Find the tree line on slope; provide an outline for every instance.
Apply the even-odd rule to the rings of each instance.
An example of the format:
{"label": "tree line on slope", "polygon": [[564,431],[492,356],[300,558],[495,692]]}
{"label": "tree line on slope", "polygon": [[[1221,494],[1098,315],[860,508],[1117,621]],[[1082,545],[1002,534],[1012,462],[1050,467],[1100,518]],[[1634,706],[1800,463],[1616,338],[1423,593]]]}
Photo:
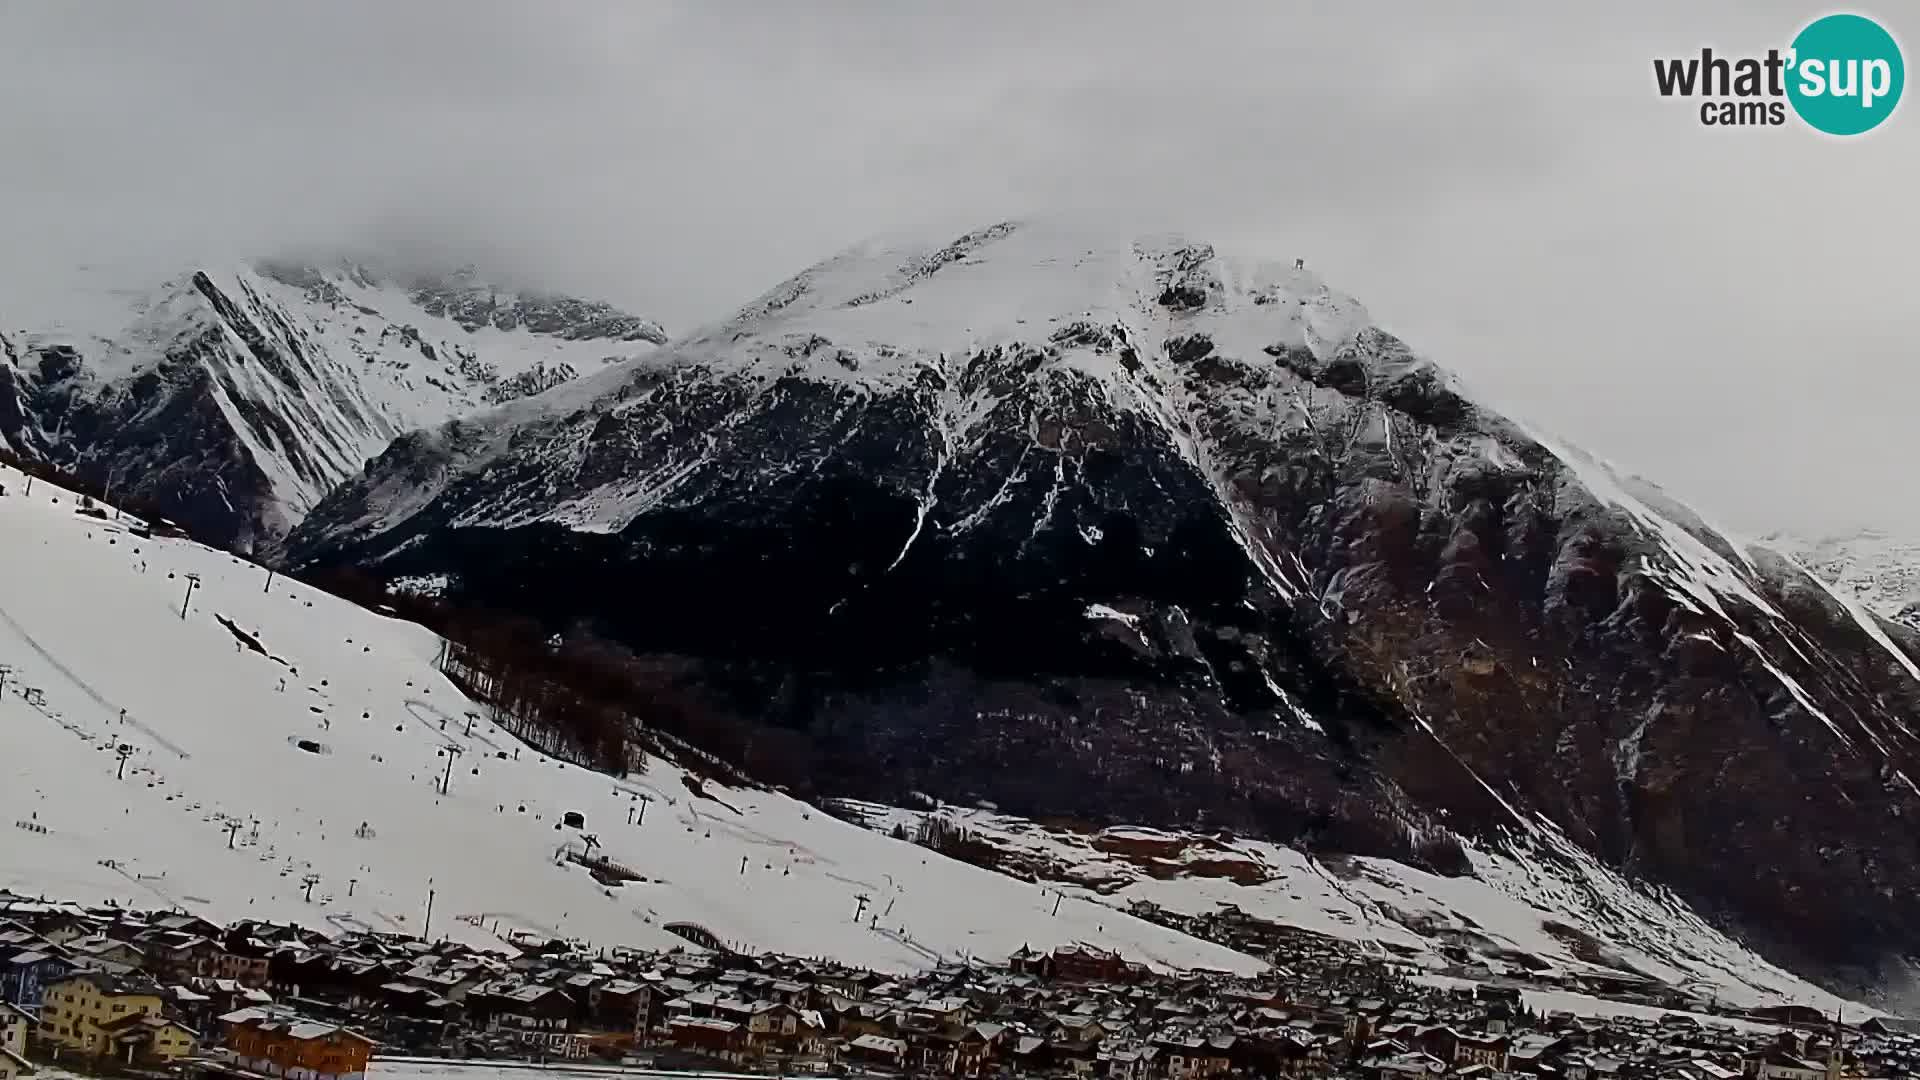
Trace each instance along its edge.
{"label": "tree line on slope", "polygon": [[437,666],[471,698],[488,706],[494,722],[519,739],[555,757],[618,776],[644,770],[649,751],[732,784],[759,784],[783,787],[804,798],[816,794],[816,761],[811,744],[799,732],[756,724],[698,687],[691,662],[672,656],[640,655],[580,624],[556,634],[529,616],[456,604],[440,597],[394,590],[377,577],[351,567],[300,575],[302,581],[362,607],[385,611],[433,630],[443,640]]}

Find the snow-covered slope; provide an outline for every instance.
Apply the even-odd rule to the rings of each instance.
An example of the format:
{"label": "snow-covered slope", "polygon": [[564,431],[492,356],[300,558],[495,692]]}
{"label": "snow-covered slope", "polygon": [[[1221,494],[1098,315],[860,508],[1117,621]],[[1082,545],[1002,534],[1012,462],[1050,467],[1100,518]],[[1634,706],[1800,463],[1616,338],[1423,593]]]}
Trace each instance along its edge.
{"label": "snow-covered slope", "polygon": [[[254,917],[421,933],[431,890],[435,934],[489,945],[516,931],[646,947],[685,945],[665,925],[692,922],[739,947],[826,956],[900,971],[951,958],[1086,941],[1161,965],[1258,971],[1260,962],[1125,913],[1134,900],[1196,915],[1232,903],[1254,915],[1398,953],[1437,970],[1449,945],[1485,959],[1524,951],[1566,970],[1636,970],[1734,1004],[1833,1000],[1721,937],[1678,902],[1632,888],[1541,824],[1535,859],[1475,851],[1476,878],[1440,878],[1379,858],[1330,863],[1269,842],[1209,842],[1210,871],[1148,873],[1102,840],[1171,836],[1143,829],[1072,835],[985,811],[945,812],[1048,870],[1035,884],[963,864],[770,793],[705,784],[696,796],[679,768],[654,758],[645,773],[619,780],[546,758],[487,722],[434,667],[435,637],[189,541],[141,538],[125,522],[86,516],[70,493],[0,468],[0,748],[0,888],[64,899],[178,907],[215,919]],[[645,879],[609,891],[556,853],[584,850],[583,840]],[[1260,867],[1259,880],[1236,885],[1217,865],[1237,858]],[[920,816],[884,806],[864,806],[880,828]],[[133,747],[122,779],[113,747]],[[584,828],[559,827],[568,811],[584,814]]]}
{"label": "snow-covered slope", "polygon": [[[662,927],[687,920],[742,946],[905,969],[964,954],[989,955],[1084,940],[1163,964],[1257,971],[1259,962],[1088,902],[1065,904],[1056,916],[1043,890],[847,824],[782,796],[710,786],[695,798],[677,768],[656,760],[645,774],[621,781],[543,757],[482,720],[465,732],[471,704],[433,666],[438,640],[418,627],[381,617],[243,562],[186,541],[142,540],[121,524],[80,515],[73,496],[0,468],[0,662],[9,670],[0,700],[0,887],[80,901],[178,907],[219,920],[259,917],[420,933],[430,888],[435,894],[433,934],[498,945],[492,926],[662,949],[687,943]],[[598,837],[599,852],[647,878],[609,892],[578,866],[554,864],[562,846],[581,847],[583,832]],[[444,747],[459,750],[445,796],[435,790],[448,768]],[[878,927],[853,920],[862,893]],[[557,827],[568,811],[584,814],[585,830]],[[114,746],[134,747],[122,780]],[[187,574],[200,576],[183,620]],[[306,874],[318,875],[311,904],[304,900]],[[645,798],[644,825],[627,824]]]}
{"label": "snow-covered slope", "polygon": [[0,306],[0,440],[27,455],[59,463],[130,497],[149,498],[205,535],[246,545],[280,536],[325,494],[401,433],[548,388],[665,341],[659,326],[600,305],[563,297],[494,289],[467,271],[434,277],[376,272],[359,263],[264,263],[188,273],[146,292],[81,285]]}
{"label": "snow-covered slope", "polygon": [[1493,847],[1544,814],[1578,847],[1622,872],[1666,886],[1783,962],[1847,985],[1884,988],[1899,979],[1920,927],[1920,735],[1920,671],[1913,640],[1781,556],[1729,536],[1648,484],[1495,412],[1305,267],[1226,255],[1206,243],[1037,222],[996,224],[955,239],[867,244],[810,267],[723,321],[631,363],[432,431],[407,435],[315,509],[288,542],[299,563],[444,577],[454,597],[567,625],[581,619],[638,650],[691,661],[717,688],[748,681],[765,704],[747,719],[832,737],[820,756],[846,764],[822,785],[896,804],[905,790],[1040,817],[1218,826],[1283,842],[1462,870],[1456,839]]}
{"label": "snow-covered slope", "polygon": [[1839,1002],[1716,931],[1686,905],[1662,890],[1629,883],[1561,836],[1549,822],[1537,818],[1524,841],[1500,851],[1472,849],[1472,874],[1446,878],[1391,860],[1362,857],[1327,857],[1244,837],[1216,837],[1136,826],[1077,832],[977,808],[947,807],[931,812],[855,802],[855,811],[874,828],[914,831],[929,817],[951,823],[997,851],[1004,867],[1040,880],[1064,883],[1134,910],[1137,904],[1192,918],[1230,907],[1256,919],[1361,945],[1427,967],[1504,973],[1524,967],[1556,976],[1639,976],[1685,990],[1700,998],[1745,1007],[1791,999],[1830,1007]]}
{"label": "snow-covered slope", "polygon": [[1812,540],[1779,533],[1764,539],[1766,544],[1792,558],[1854,598],[1861,605],[1883,617],[1920,631],[1920,542],[1908,541],[1879,530],[1867,530]]}

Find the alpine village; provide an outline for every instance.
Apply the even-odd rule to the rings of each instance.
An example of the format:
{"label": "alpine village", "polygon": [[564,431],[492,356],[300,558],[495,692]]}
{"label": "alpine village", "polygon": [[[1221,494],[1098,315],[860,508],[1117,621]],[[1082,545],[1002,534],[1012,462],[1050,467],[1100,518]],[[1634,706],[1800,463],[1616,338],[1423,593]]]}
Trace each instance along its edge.
{"label": "alpine village", "polygon": [[[1881,1017],[1853,1023],[1800,1005],[1736,1011],[1649,981],[1570,979],[1522,962],[1481,981],[1436,977],[1332,939],[1251,920],[1226,907],[1189,930],[1264,951],[1274,969],[1256,980],[1200,970],[1169,972],[1093,948],[1024,949],[997,962],[952,963],[909,979],[810,958],[736,952],[688,924],[689,946],[664,953],[594,950],[563,940],[518,940],[512,952],[383,933],[325,934],[296,926],[249,922],[223,927],[187,914],[91,908],[0,892],[0,1080],[67,1075],[364,1080],[374,1058],[457,1059],[781,1075],[977,1077],[1040,1076],[1175,1080],[1221,1077],[1457,1078],[1461,1080],[1860,1080],[1920,1074],[1920,1037]],[[1574,993],[1614,1009],[1542,1010],[1532,998]]]}

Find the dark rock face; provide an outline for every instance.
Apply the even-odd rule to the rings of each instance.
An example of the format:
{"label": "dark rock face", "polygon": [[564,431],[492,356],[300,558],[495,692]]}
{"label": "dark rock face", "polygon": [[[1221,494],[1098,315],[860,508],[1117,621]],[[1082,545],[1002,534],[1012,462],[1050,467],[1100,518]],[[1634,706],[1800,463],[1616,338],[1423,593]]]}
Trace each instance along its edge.
{"label": "dark rock face", "polygon": [[[1496,842],[1541,818],[1627,874],[1668,887],[1778,960],[1848,988],[1877,986],[1920,934],[1920,742],[1909,728],[1920,698],[1912,635],[1851,610],[1784,558],[1738,548],[1662,495],[1490,413],[1306,274],[1230,268],[1205,247],[1143,243],[1099,253],[1005,226],[936,255],[843,257],[803,274],[721,326],[584,393],[403,438],[315,510],[288,543],[294,562],[450,575],[465,599],[593,625],[644,652],[680,657],[715,700],[799,734],[829,784],[856,794],[990,800],[1015,813],[1211,825],[1434,864],[1427,842],[1453,832]],[[1052,304],[983,326],[1003,294]]]}
{"label": "dark rock face", "polygon": [[[107,387],[74,378],[78,364],[49,380],[43,362],[40,377],[0,364],[0,438],[16,451],[71,469],[87,480],[105,485],[119,499],[158,507],[167,516],[193,525],[208,542],[234,549],[250,549],[263,528],[287,527],[272,505],[271,484],[219,399],[229,389],[203,360],[224,346],[217,336],[195,336],[176,343],[159,362],[133,380]],[[249,420],[262,428],[274,422],[270,413],[254,411]]]}
{"label": "dark rock face", "polygon": [[[467,598],[564,622],[580,616],[643,651],[700,657],[707,679],[732,687],[732,705],[820,737],[823,752],[849,758],[836,780],[849,792],[893,799],[913,789],[980,798],[1030,813],[1209,823],[1294,837],[1351,834],[1354,848],[1414,858],[1403,837],[1380,823],[1397,814],[1395,793],[1373,780],[1360,750],[1404,719],[1325,663],[1250,570],[1203,478],[1186,465],[1163,431],[1137,415],[1100,409],[1086,384],[1030,382],[1025,355],[981,356],[960,378],[1006,390],[992,438],[969,448],[946,443],[930,416],[947,387],[936,381],[878,400],[792,377],[760,393],[748,385],[675,377],[652,389],[651,406],[617,418],[582,414],[538,442],[571,444],[583,486],[682,468],[688,450],[719,429],[727,441],[666,505],[611,534],[584,533],[545,523],[516,528],[445,528],[438,514],[511,492],[543,491],[559,462],[533,446],[354,555],[396,573],[456,567]],[[405,437],[374,467],[412,478],[440,473],[426,437]],[[1302,725],[1261,673],[1271,672],[1338,736],[1333,743]],[[1137,625],[1086,613],[1096,599],[1139,612]],[[432,537],[419,554],[375,555],[422,532]],[[1214,753],[1244,761],[1240,770],[1215,765]],[[934,509],[915,525],[927,491]]]}

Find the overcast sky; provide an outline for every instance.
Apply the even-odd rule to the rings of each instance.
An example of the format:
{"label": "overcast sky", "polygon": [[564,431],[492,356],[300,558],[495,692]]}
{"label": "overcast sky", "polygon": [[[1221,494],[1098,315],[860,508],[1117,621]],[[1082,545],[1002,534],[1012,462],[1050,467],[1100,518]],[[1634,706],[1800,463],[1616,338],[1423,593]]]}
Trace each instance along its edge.
{"label": "overcast sky", "polygon": [[[1875,524],[1920,537],[1913,471],[1920,442],[1919,306],[1909,257],[1920,232],[1920,105],[1909,101],[1881,131],[1843,143],[1799,128],[1703,129],[1692,106],[1653,94],[1652,57],[1782,47],[1821,8],[1803,4],[1610,5],[1369,3],[1070,3],[583,0],[112,4],[17,0],[0,6],[0,266],[52,275],[71,265],[164,266],[304,245],[377,243],[486,263],[690,328],[865,234],[927,222],[971,225],[1059,208],[1106,213],[1129,226],[1190,229],[1225,250],[1305,257],[1388,325],[1502,405],[1655,480],[1737,530],[1823,532]],[[1920,41],[1920,12],[1883,4],[1883,23]]]}

